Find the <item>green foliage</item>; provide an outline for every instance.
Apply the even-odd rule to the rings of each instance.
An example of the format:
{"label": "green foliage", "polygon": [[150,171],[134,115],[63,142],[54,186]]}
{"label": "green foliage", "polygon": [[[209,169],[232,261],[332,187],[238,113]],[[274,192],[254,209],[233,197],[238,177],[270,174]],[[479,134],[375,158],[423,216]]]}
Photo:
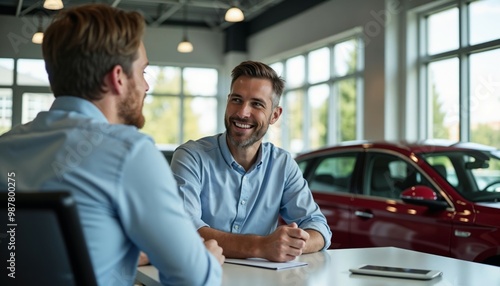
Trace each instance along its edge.
{"label": "green foliage", "polygon": [[471,128],[471,141],[477,143],[483,144],[491,146],[498,148],[500,148],[500,130],[493,128],[491,125],[487,124],[479,124],[473,128]]}
{"label": "green foliage", "polygon": [[432,99],[432,124],[433,128],[432,133],[432,137],[438,139],[450,139],[450,133],[448,129],[444,124],[444,119],[446,115],[443,109],[443,104],[438,101],[439,95],[434,84],[432,86],[431,101]]}
{"label": "green foliage", "polygon": [[171,86],[174,86],[174,82],[179,81],[179,77],[173,77],[167,80],[163,69],[159,72],[153,92],[154,96],[148,96],[145,101],[143,111],[143,113],[146,119],[146,123],[142,131],[150,135],[155,139],[156,143],[167,144],[180,144],[179,134],[180,135],[179,125],[180,115],[180,99],[177,97],[156,94],[170,94],[174,92]]}

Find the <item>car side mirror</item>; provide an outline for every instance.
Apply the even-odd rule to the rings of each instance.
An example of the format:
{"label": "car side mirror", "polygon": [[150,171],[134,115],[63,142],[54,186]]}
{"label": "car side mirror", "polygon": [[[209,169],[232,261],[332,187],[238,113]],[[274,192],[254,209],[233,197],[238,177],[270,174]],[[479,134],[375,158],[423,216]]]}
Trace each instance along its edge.
{"label": "car side mirror", "polygon": [[428,187],[420,185],[416,185],[406,189],[401,193],[401,199],[406,203],[425,206],[429,207],[430,209],[439,210],[448,208],[448,203],[444,201],[438,200],[438,197],[435,191]]}

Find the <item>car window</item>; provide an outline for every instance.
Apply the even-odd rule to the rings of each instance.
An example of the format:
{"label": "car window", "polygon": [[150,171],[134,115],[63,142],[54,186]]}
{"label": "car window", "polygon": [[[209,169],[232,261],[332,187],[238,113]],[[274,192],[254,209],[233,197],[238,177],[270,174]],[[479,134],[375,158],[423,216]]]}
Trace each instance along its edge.
{"label": "car window", "polygon": [[459,185],[458,177],[457,176],[456,171],[452,162],[448,156],[442,155],[438,155],[432,157],[427,160],[430,165],[445,179],[454,187],[457,188]]}
{"label": "car window", "polygon": [[474,150],[461,150],[461,151],[433,153],[422,154],[422,157],[442,176],[453,186],[455,190],[465,197],[465,198],[474,202],[496,202],[500,201],[500,161],[494,152],[490,152]]}
{"label": "car window", "polygon": [[298,162],[298,163],[299,168],[304,175],[305,171],[305,170],[307,166],[309,161],[300,161],[302,162]]}
{"label": "car window", "polygon": [[332,192],[338,192],[349,193],[350,185],[352,175],[356,161],[356,154],[345,154],[337,156],[321,158],[315,169],[311,171],[310,188],[314,191],[331,193]]}
{"label": "car window", "polygon": [[380,197],[391,199],[400,199],[400,195],[403,190],[416,185],[422,185],[430,187],[434,189],[431,183],[412,165],[407,161],[399,157],[393,155],[381,153],[370,153],[368,157],[364,173],[365,181],[363,191],[365,195]]}

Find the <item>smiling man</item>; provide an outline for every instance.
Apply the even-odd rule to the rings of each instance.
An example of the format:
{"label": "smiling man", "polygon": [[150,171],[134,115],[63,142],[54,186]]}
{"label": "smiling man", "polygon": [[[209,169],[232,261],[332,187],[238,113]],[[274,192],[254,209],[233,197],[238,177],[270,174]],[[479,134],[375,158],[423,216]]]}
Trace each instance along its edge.
{"label": "smiling man", "polygon": [[[327,248],[330,243],[331,233],[325,218],[316,204],[297,164],[288,152],[262,140],[270,125],[278,120],[282,112],[279,101],[284,88],[284,82],[271,67],[259,62],[245,61],[232,70],[231,92],[228,96],[225,117],[226,132],[194,141],[190,141],[178,147],[173,156],[171,167],[184,200],[184,206],[202,237],[217,240],[226,257],[239,258],[258,257],[281,262],[292,260],[303,253],[315,252]],[[278,226],[279,216],[288,224]]]}

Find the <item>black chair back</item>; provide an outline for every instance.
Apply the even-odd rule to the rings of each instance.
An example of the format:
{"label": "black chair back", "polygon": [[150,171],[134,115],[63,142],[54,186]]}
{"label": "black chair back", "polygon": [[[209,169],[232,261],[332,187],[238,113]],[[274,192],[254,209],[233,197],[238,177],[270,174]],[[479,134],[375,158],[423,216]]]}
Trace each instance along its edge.
{"label": "black chair back", "polygon": [[1,191],[0,196],[0,264],[1,272],[0,285],[59,285],[92,286],[97,284],[78,215],[76,203],[69,192],[9,192]]}

